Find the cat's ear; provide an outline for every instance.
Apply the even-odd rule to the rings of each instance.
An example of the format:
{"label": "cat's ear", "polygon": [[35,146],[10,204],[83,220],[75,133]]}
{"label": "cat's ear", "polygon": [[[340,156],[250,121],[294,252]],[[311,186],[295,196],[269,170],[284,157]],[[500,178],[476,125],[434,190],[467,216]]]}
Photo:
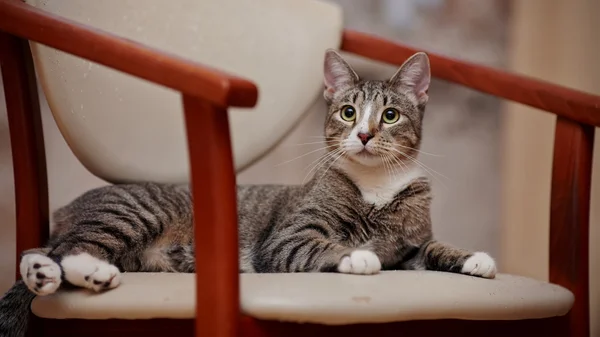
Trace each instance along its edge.
{"label": "cat's ear", "polygon": [[327,102],[331,102],[335,93],[346,88],[354,85],[359,79],[357,75],[347,62],[335,51],[332,49],[328,49],[325,54],[324,65],[324,81],[325,87],[324,96]]}
{"label": "cat's ear", "polygon": [[407,91],[415,95],[419,104],[421,105],[427,103],[428,97],[427,93],[430,83],[431,76],[430,73],[430,65],[428,56],[423,51],[415,54],[408,59],[403,64],[393,77],[390,79],[390,83],[403,93]]}

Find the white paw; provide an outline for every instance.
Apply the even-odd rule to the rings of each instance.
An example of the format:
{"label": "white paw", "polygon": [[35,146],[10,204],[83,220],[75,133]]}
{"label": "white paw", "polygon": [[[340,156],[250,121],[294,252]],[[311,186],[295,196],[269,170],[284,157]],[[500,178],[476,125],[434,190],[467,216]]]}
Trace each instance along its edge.
{"label": "white paw", "polygon": [[121,278],[121,274],[117,267],[105,261],[101,260],[86,253],[76,255],[72,255],[64,257],[61,263],[65,275],[65,279],[74,285],[94,290],[98,292],[103,290],[115,288],[120,284]]}
{"label": "white paw", "polygon": [[51,259],[43,255],[34,253],[24,255],[20,263],[20,271],[22,279],[29,289],[36,294],[42,296],[54,293],[59,287],[62,281],[61,278],[61,267]]}
{"label": "white paw", "polygon": [[497,271],[496,265],[494,259],[486,253],[482,252],[476,252],[470,257],[466,260],[462,268],[462,273],[476,276],[480,276],[486,278],[494,278]]}
{"label": "white paw", "polygon": [[366,250],[356,250],[351,253],[350,256],[346,256],[342,258],[338,265],[338,272],[342,273],[359,274],[373,274],[378,273],[381,269],[381,264],[379,259],[376,254],[370,251]]}

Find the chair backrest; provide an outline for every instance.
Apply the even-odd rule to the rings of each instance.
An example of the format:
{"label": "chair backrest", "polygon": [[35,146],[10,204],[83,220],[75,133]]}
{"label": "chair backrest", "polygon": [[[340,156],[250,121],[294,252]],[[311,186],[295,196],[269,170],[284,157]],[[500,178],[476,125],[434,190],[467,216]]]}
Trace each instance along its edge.
{"label": "chair backrest", "polygon": [[[339,47],[342,30],[342,11],[332,4],[306,0],[181,0],[175,1],[153,0],[25,0],[30,4],[51,13],[211,66],[251,79],[259,86],[259,103],[250,111],[230,110],[230,119],[235,165],[237,170],[243,169],[269,150],[295,125],[322,90],[322,62],[325,49]],[[58,126],[72,151],[90,172],[110,182],[147,181],[186,183],[189,176],[187,151],[181,99],[176,92],[36,43],[31,43],[36,71]]]}

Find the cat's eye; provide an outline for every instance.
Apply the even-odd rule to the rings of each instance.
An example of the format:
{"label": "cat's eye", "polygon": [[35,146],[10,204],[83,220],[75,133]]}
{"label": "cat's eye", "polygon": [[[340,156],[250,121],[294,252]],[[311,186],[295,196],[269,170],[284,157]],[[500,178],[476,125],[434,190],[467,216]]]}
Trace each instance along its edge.
{"label": "cat's eye", "polygon": [[349,105],[345,106],[341,109],[341,116],[343,120],[350,122],[354,121],[356,118],[356,113],[355,109],[351,106],[347,106]]}
{"label": "cat's eye", "polygon": [[391,124],[396,123],[399,119],[400,118],[400,114],[397,110],[389,108],[384,111],[382,115],[382,119],[384,123]]}

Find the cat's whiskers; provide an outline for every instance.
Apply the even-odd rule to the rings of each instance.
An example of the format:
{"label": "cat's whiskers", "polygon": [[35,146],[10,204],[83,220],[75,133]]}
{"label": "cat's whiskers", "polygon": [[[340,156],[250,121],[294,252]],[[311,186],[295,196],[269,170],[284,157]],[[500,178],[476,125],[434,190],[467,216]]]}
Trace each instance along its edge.
{"label": "cat's whiskers", "polygon": [[392,169],[394,177],[397,177],[399,173],[398,171],[397,173],[397,165],[394,165],[395,162],[400,164],[399,168],[403,170],[402,171],[405,175],[406,173],[406,172],[401,162],[400,162],[395,158],[393,154],[390,153],[386,156],[390,164],[390,166]]}
{"label": "cat's whiskers", "polygon": [[406,166],[407,165],[401,162],[393,153],[389,152],[389,156],[392,161],[393,159],[394,165],[395,163],[397,167],[398,166],[403,170],[403,174],[406,174],[407,172],[405,168]]}
{"label": "cat's whiskers", "polygon": [[321,144],[329,142],[340,142],[343,140],[339,137],[329,137],[321,136],[322,139],[318,141],[312,142],[303,143],[295,144],[291,144],[285,146],[287,147],[300,146],[317,144]]}
{"label": "cat's whiskers", "polygon": [[327,173],[336,162],[338,160],[343,156],[345,156],[347,152],[344,150],[342,145],[340,148],[342,150],[340,154],[334,159],[332,161],[329,166],[324,172],[321,176],[321,177],[317,183],[318,184],[320,183],[323,178],[324,177],[325,177]]}
{"label": "cat's whiskers", "polygon": [[[309,167],[314,164],[314,165],[305,176],[302,182],[303,185],[306,181],[306,179],[310,176],[311,172],[315,171],[319,167],[325,164],[326,162],[334,157],[343,151],[342,148],[339,148],[335,150],[327,153],[323,155],[316,160],[311,163],[305,169]],[[314,163],[317,162],[316,164]]]}
{"label": "cat's whiskers", "polygon": [[382,162],[384,170],[389,179],[391,180],[391,174],[388,169],[387,164],[387,163],[384,156],[380,154],[377,156],[380,157],[381,162]]}
{"label": "cat's whiskers", "polygon": [[430,174],[432,172],[446,179],[450,179],[448,177],[437,171],[427,166],[416,158],[409,155],[403,152],[393,148],[391,148],[395,151],[414,162],[419,165],[425,169],[429,170]]}
{"label": "cat's whiskers", "polygon": [[437,174],[442,177],[446,179],[450,179],[449,178],[442,174],[430,168],[415,158],[400,151],[392,147],[387,147],[386,149],[393,151],[412,161],[414,163],[418,165],[431,175],[431,176],[444,186],[445,189],[447,187],[441,180],[437,178],[435,174]]}
{"label": "cat's whiskers", "polygon": [[323,140],[323,141],[311,142],[306,143],[292,144],[285,145],[285,147],[287,147],[304,146],[307,145],[323,144],[329,141]]}
{"label": "cat's whiskers", "polygon": [[383,147],[384,150],[387,150],[387,153],[386,153],[389,157],[394,163],[395,165],[400,167],[401,170],[402,168],[403,174],[407,175],[406,174],[407,172],[405,169],[405,164],[404,164],[399,160],[398,160],[394,154],[390,152],[388,147]]}
{"label": "cat's whiskers", "polygon": [[392,182],[397,179],[398,175],[396,170],[390,157],[386,156],[386,161],[387,161],[390,168],[390,172],[391,177],[390,182]]}
{"label": "cat's whiskers", "polygon": [[[389,155],[392,160],[402,169],[404,174],[407,172],[405,168],[406,166],[406,164],[402,163],[402,161],[397,158],[392,152],[389,152]],[[414,189],[412,192],[413,196],[415,195]],[[419,184],[423,185],[424,183],[422,182]]]}
{"label": "cat's whiskers", "polygon": [[445,155],[431,153],[423,151],[418,149],[403,145],[399,144],[394,144],[397,146],[407,149],[415,151],[421,154],[433,156],[438,157],[445,157]]}
{"label": "cat's whiskers", "polygon": [[321,161],[332,155],[332,153],[334,153],[340,151],[340,149],[336,149],[331,151],[323,153],[323,154],[306,166],[303,170],[304,171],[310,168],[309,173],[317,166],[319,165]]}
{"label": "cat's whiskers", "polygon": [[309,155],[316,152],[328,149],[332,147],[337,146],[337,144],[332,144],[334,145],[330,145],[323,147],[310,151],[309,152],[294,158],[275,165],[275,167],[277,167],[291,162]]}
{"label": "cat's whiskers", "polygon": [[389,161],[389,160],[385,154],[381,154],[380,157],[382,159],[383,165],[385,170],[388,175],[390,183],[394,180],[394,177],[391,170],[391,164]]}
{"label": "cat's whiskers", "polygon": [[339,137],[335,137],[327,136],[321,135],[323,136],[306,136],[306,138],[315,138],[324,139],[337,140],[341,140],[341,138]]}
{"label": "cat's whiskers", "polygon": [[[430,168],[415,158],[403,152],[392,147],[385,147],[386,150],[395,152],[406,158],[410,160],[414,163],[418,165],[422,168],[427,172],[433,175],[436,173],[445,178],[448,179],[447,177],[440,173]],[[402,161],[401,161],[397,158],[395,158],[397,163],[400,165],[403,165]],[[403,164],[406,166],[406,163]]]}
{"label": "cat's whiskers", "polygon": [[334,153],[336,153],[344,148],[345,143],[347,143],[347,140],[342,140],[336,145],[339,145],[339,148],[333,151],[327,152],[322,156],[318,158],[308,165],[307,166],[304,170],[305,170],[314,164],[318,161],[318,163],[314,166],[313,166],[309,172],[318,167],[320,163],[321,165],[321,160],[325,160]]}

